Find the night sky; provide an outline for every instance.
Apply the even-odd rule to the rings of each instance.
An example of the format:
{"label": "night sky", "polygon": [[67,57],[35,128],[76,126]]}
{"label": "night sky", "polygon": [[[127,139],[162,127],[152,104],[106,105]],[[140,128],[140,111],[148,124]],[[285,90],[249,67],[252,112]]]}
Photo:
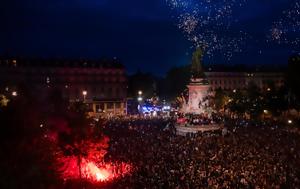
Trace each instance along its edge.
{"label": "night sky", "polygon": [[[165,0],[32,0],[1,0],[0,5],[0,55],[35,57],[87,58],[118,57],[127,68],[129,73],[133,73],[138,69],[160,75],[164,74],[170,68],[177,65],[183,65],[189,63],[194,45],[178,26],[180,13],[190,11],[193,4],[197,4],[203,0],[187,0],[178,2],[187,2],[190,6],[184,10],[179,8],[174,10]],[[214,51],[210,56],[205,57],[205,64],[286,64],[289,55],[299,50],[299,25],[300,21],[297,0],[246,0],[242,6],[233,6],[232,11],[232,17],[227,20],[231,24],[229,30],[225,32],[220,29],[213,29],[214,21],[204,27],[200,32],[207,29],[214,30],[214,35],[220,36],[224,35],[234,37],[238,31],[245,31],[247,35],[241,44],[235,44],[230,47],[241,49],[241,52],[233,53],[232,59],[227,59],[222,52],[232,50],[228,48]],[[201,14],[208,15],[208,10],[200,8]],[[222,6],[222,0],[211,0],[211,2],[219,2],[218,6]],[[216,43],[227,43],[224,40]],[[230,0],[238,3],[240,0]],[[221,22],[226,21],[226,16]]]}

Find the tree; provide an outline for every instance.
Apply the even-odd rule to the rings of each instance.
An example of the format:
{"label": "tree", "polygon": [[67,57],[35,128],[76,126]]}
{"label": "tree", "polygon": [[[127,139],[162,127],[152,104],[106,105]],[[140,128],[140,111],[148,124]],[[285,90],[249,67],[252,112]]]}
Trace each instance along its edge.
{"label": "tree", "polygon": [[134,98],[137,96],[138,91],[142,90],[144,98],[150,98],[154,96],[157,91],[156,90],[156,85],[158,78],[157,78],[153,75],[149,73],[143,73],[139,71],[138,72],[128,77],[128,96]]}
{"label": "tree", "polygon": [[249,104],[248,103],[247,98],[246,91],[240,91],[238,90],[233,92],[233,91],[228,94],[230,100],[228,101],[227,106],[231,112],[233,112],[239,115],[242,115],[246,113],[248,109]]}
{"label": "tree", "polygon": [[[295,108],[299,109],[300,107],[299,98],[300,100],[300,87],[299,89],[300,83],[300,76],[299,72],[300,68],[300,54],[295,54],[289,58],[288,64],[288,68],[286,74],[286,78],[287,86],[289,87],[290,91],[289,97],[290,105],[291,105]],[[295,99],[294,97],[295,95]]]}
{"label": "tree", "polygon": [[181,96],[181,95],[187,87],[188,84],[190,80],[191,75],[190,70],[190,65],[186,65],[188,66],[176,67],[175,67],[169,70],[164,80],[164,82],[161,82],[160,88],[161,94],[163,97],[169,100],[174,100],[176,97]]}
{"label": "tree", "polygon": [[226,94],[225,91],[224,91],[220,88],[218,88],[215,92],[215,94],[213,98],[215,109],[218,111],[224,108],[226,104],[227,102],[228,104],[229,98]]}
{"label": "tree", "polygon": [[7,106],[0,108],[0,119],[1,127],[0,142],[1,148],[0,167],[1,171],[0,176],[1,180],[0,185],[1,188],[49,188],[60,183],[58,176],[54,168],[55,161],[52,153],[54,147],[52,143],[47,140],[47,136],[45,132],[45,128],[41,126],[41,107],[37,100],[31,94],[29,89],[25,87],[18,90],[19,94],[17,97],[11,98]]}

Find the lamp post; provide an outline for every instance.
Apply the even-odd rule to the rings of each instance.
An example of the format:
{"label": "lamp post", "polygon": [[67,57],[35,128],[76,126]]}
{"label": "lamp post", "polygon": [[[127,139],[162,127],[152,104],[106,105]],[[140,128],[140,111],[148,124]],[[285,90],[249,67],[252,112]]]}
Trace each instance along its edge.
{"label": "lamp post", "polygon": [[138,92],[137,102],[138,100],[138,112],[141,113],[142,107],[142,103],[143,99],[142,95],[143,93],[140,89]]}
{"label": "lamp post", "polygon": [[84,91],[82,91],[84,103],[86,101],[87,91],[85,89]]}
{"label": "lamp post", "polygon": [[142,97],[138,97],[137,99],[140,104],[143,100],[143,98]]}
{"label": "lamp post", "polygon": [[138,96],[137,99],[140,104],[143,100],[143,96],[142,98],[143,91],[139,90],[138,92]]}

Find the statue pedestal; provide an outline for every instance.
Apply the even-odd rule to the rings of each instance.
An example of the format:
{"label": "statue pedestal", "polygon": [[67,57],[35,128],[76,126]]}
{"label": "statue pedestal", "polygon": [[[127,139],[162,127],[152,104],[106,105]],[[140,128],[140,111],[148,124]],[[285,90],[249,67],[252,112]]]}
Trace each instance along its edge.
{"label": "statue pedestal", "polygon": [[187,103],[183,105],[182,109],[183,113],[188,114],[199,114],[206,113],[206,108],[208,105],[208,101],[206,98],[209,94],[210,86],[207,81],[202,78],[198,78],[194,79],[191,79],[191,81],[189,85],[187,86],[189,90],[189,99]]}

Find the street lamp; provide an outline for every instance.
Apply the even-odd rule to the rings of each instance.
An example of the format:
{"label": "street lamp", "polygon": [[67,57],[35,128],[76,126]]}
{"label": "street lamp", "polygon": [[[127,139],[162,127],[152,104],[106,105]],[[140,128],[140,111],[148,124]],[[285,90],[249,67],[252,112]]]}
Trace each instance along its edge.
{"label": "street lamp", "polygon": [[84,91],[82,91],[83,96],[84,98],[84,102],[86,100],[87,92],[85,89]]}
{"label": "street lamp", "polygon": [[143,93],[140,89],[138,92],[138,95],[142,95]]}
{"label": "street lamp", "polygon": [[16,91],[13,91],[12,94],[12,96],[17,96],[18,95]]}
{"label": "street lamp", "polygon": [[288,120],[288,124],[292,124],[294,122],[292,120]]}

